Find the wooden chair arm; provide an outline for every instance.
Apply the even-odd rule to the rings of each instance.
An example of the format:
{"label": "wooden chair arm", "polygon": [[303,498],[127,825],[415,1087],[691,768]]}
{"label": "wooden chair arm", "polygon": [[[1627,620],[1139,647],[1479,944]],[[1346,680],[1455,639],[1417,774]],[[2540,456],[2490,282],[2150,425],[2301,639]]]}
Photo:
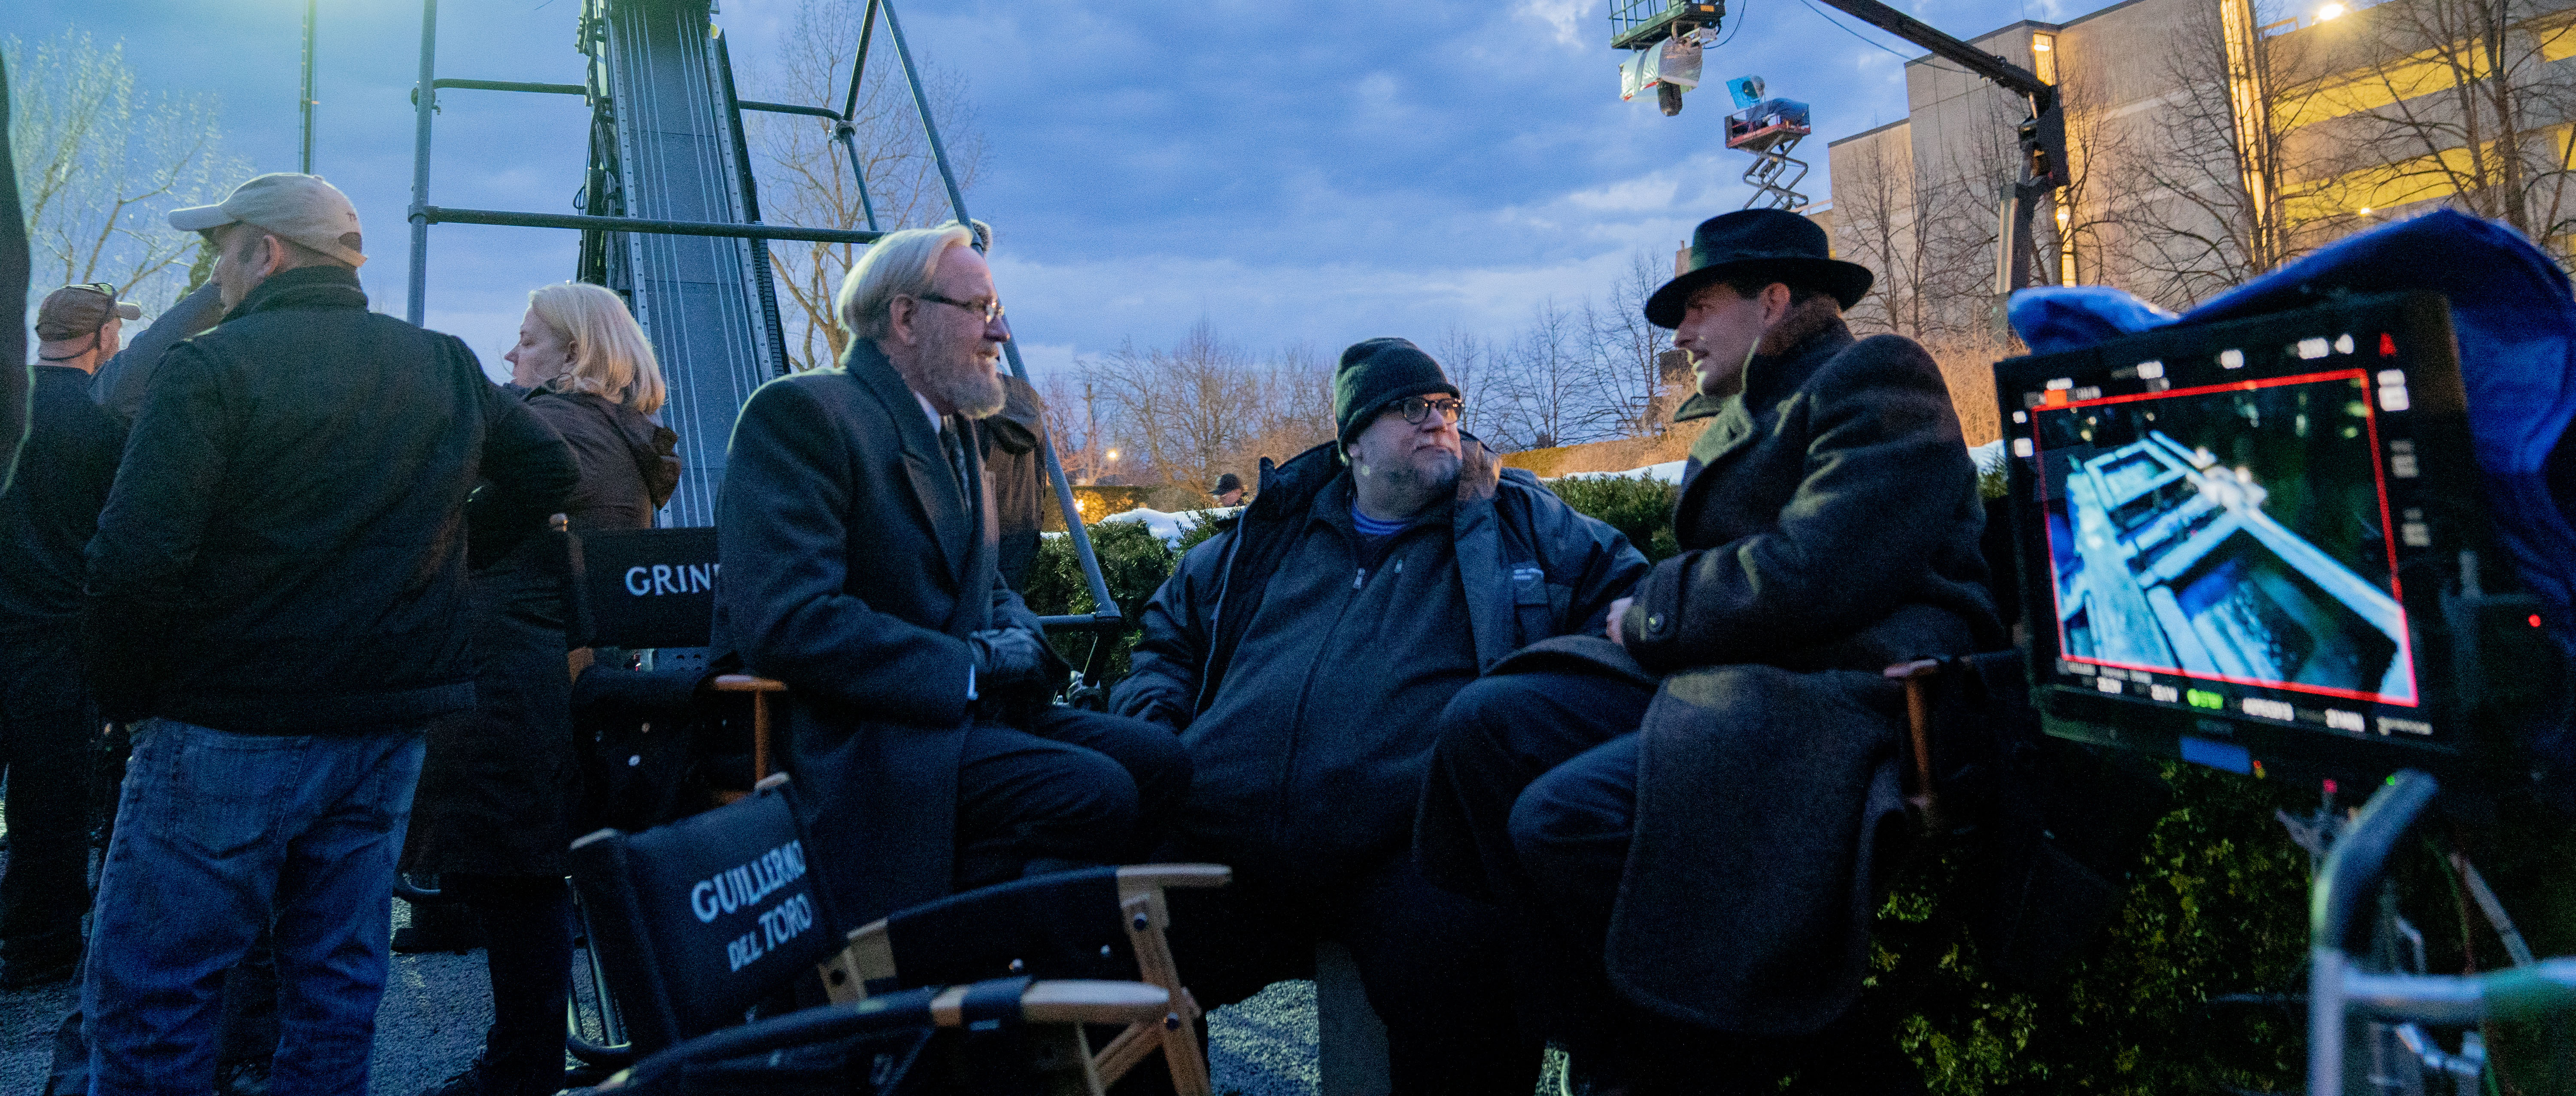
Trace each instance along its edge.
{"label": "wooden chair arm", "polygon": [[[1170,996],[1163,988],[1139,982],[1080,980],[1034,981],[1021,996],[1022,1018],[1029,1023],[1071,1023],[1117,1025],[1159,1021],[1169,1010]],[[962,1005],[971,986],[952,986],[938,995],[931,1003],[932,1016],[939,1025],[953,1027],[962,1022]]]}
{"label": "wooden chair arm", "polygon": [[1212,888],[1229,885],[1231,877],[1230,866],[1216,864],[1146,864],[1123,866],[1117,869],[1117,877],[1122,898],[1131,898],[1150,890],[1174,888]]}
{"label": "wooden chair arm", "polygon": [[1936,833],[1946,830],[1947,821],[1935,787],[1930,741],[1931,721],[1929,686],[1930,678],[1941,670],[1942,663],[1935,659],[1921,659],[1889,666],[1882,673],[1887,679],[1902,681],[1906,696],[1907,719],[1908,789],[1905,798],[1925,828]]}

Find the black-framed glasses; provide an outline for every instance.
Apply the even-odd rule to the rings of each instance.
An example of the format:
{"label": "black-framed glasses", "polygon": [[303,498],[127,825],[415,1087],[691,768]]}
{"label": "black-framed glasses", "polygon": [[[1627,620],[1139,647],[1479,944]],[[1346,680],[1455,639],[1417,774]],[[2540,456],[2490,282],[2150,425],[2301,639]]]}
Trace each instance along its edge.
{"label": "black-framed glasses", "polygon": [[958,300],[934,293],[917,294],[917,299],[944,304],[982,315],[985,322],[989,324],[1002,318],[1005,312],[1004,307],[997,297],[988,297],[979,302]]}
{"label": "black-framed glasses", "polygon": [[1454,397],[1434,397],[1414,396],[1405,398],[1390,406],[1388,410],[1401,415],[1408,424],[1419,426],[1436,410],[1447,425],[1457,424],[1463,409],[1463,401]]}

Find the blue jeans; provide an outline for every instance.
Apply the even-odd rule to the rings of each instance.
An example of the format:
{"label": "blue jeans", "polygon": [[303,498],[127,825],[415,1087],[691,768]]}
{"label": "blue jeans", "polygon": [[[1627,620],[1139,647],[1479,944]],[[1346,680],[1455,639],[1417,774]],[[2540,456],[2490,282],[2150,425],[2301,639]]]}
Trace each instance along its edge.
{"label": "blue jeans", "polygon": [[164,1093],[202,1096],[214,1083],[220,986],[266,924],[274,923],[281,1035],[269,1089],[280,1096],[367,1092],[374,1021],[388,971],[391,887],[425,747],[417,727],[349,737],[243,735],[158,718],[139,728],[97,897],[82,998],[89,1030],[92,1094]]}

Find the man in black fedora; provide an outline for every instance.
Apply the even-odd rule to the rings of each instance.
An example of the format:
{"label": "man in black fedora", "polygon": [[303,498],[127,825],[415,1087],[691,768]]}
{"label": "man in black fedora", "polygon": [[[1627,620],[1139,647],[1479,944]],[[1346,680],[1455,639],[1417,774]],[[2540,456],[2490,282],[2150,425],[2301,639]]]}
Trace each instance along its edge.
{"label": "man in black fedora", "polygon": [[1544,945],[1533,949],[1552,1035],[1572,1048],[1578,1077],[1600,1092],[1763,1092],[1792,1072],[1806,1091],[1920,1091],[1889,1030],[1856,1009],[1885,840],[1903,820],[1895,769],[1903,699],[1880,671],[1898,661],[1992,648],[2002,641],[1977,543],[1983,515],[1960,427],[1936,363],[1915,342],[1888,334],[1856,341],[1840,317],[1871,285],[1868,269],[1831,258],[1823,231],[1795,213],[1753,209],[1709,219],[1696,229],[1688,270],[1652,294],[1643,311],[1692,357],[1699,390],[1675,418],[1711,420],[1690,454],[1674,516],[1681,553],[1656,565],[1631,598],[1614,605],[1605,633],[1538,643],[1460,692],[1444,712],[1417,829],[1417,851],[1433,883],[1518,907]]}

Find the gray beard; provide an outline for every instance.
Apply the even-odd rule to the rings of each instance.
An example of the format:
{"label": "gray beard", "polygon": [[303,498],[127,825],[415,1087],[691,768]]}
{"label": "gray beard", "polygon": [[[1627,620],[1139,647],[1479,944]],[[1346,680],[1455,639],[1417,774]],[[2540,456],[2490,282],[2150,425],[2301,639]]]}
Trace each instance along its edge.
{"label": "gray beard", "polygon": [[957,345],[944,335],[931,335],[922,345],[920,359],[924,366],[923,393],[934,402],[954,408],[956,413],[975,420],[989,417],[1003,410],[1007,396],[998,373],[973,354],[971,347]]}
{"label": "gray beard", "polygon": [[1393,462],[1383,465],[1366,462],[1353,462],[1354,479],[1368,484],[1372,496],[1394,505],[1407,514],[1417,514],[1457,491],[1458,466],[1453,463],[1447,475],[1435,481],[1407,463]]}

